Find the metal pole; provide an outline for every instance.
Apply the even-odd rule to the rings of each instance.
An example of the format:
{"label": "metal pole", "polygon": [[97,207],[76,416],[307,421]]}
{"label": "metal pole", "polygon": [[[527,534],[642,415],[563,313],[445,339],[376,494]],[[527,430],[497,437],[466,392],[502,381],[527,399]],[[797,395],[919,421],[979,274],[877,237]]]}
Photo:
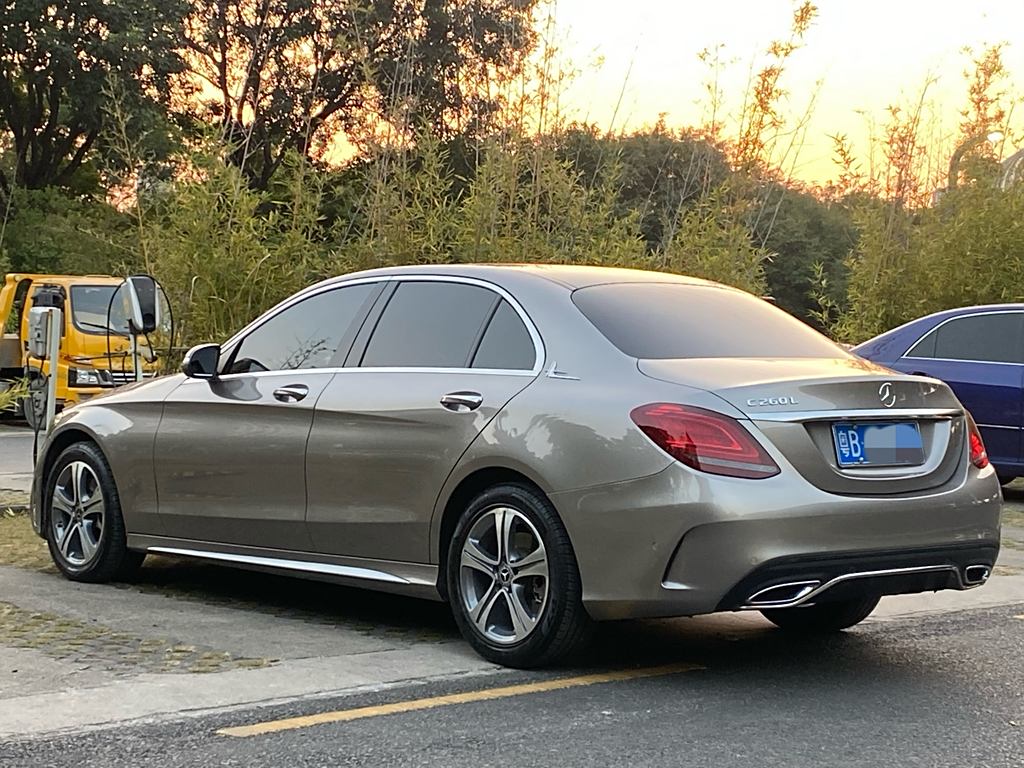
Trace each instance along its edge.
{"label": "metal pole", "polygon": [[44,432],[48,433],[52,428],[56,413],[56,404],[57,382],[59,374],[59,368],[61,333],[63,319],[61,310],[57,308],[51,308],[48,314],[48,331],[47,354],[49,366],[49,375],[47,381],[47,393]]}
{"label": "metal pole", "polygon": [[142,380],[142,375],[141,356],[139,350],[138,337],[134,332],[131,336],[131,345],[130,350],[133,363],[133,367],[134,381],[138,382]]}

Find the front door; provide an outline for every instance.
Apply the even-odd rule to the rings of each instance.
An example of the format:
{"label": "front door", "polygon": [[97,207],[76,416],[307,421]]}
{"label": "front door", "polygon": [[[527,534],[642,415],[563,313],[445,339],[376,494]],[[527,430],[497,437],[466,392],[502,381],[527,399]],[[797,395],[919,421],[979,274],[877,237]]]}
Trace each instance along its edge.
{"label": "front door", "polygon": [[362,283],[316,293],[286,307],[258,323],[225,353],[222,375],[214,380],[188,379],[167,398],[156,440],[155,461],[160,516],[167,535],[186,539],[288,550],[313,550],[304,521],[306,504],[305,457],[315,406],[348,351],[360,323],[383,286],[378,283]]}

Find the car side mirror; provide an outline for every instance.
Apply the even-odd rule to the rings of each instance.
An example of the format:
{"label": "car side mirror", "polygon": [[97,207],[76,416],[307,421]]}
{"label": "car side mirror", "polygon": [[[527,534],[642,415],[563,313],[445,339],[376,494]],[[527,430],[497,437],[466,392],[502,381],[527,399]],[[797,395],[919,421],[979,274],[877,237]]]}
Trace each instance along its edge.
{"label": "car side mirror", "polygon": [[212,379],[217,378],[221,351],[219,344],[210,343],[193,346],[186,354],[182,364],[182,372],[190,378],[205,379]]}

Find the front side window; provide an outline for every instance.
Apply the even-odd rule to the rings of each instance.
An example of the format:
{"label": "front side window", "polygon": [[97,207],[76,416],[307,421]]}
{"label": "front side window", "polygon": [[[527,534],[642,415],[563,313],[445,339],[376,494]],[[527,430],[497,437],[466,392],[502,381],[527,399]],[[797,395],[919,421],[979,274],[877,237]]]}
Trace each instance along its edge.
{"label": "front side window", "polygon": [[472,354],[485,324],[491,316],[499,299],[497,294],[485,288],[461,283],[437,281],[402,281],[398,286],[389,301],[369,341],[361,363],[362,367],[468,368]]}
{"label": "front side window", "polygon": [[916,343],[907,354],[906,357],[1004,363],[1021,363],[1024,359],[1021,353],[1022,331],[1024,314],[1017,312],[1004,312],[968,316],[952,319],[939,326]]}
{"label": "front side window", "polygon": [[287,308],[260,325],[245,337],[236,351],[228,372],[233,373],[319,368],[338,366],[351,345],[361,319],[381,288],[380,283],[365,283],[340,288],[317,294]]}

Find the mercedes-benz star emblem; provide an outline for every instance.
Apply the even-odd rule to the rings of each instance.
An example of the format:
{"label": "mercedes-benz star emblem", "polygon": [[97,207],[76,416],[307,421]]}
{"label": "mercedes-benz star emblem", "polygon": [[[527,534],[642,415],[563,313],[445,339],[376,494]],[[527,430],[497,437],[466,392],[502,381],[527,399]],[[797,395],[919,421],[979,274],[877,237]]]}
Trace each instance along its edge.
{"label": "mercedes-benz star emblem", "polygon": [[893,386],[891,382],[884,382],[879,388],[878,392],[879,398],[883,406],[890,409],[897,401],[897,397],[893,389]]}

